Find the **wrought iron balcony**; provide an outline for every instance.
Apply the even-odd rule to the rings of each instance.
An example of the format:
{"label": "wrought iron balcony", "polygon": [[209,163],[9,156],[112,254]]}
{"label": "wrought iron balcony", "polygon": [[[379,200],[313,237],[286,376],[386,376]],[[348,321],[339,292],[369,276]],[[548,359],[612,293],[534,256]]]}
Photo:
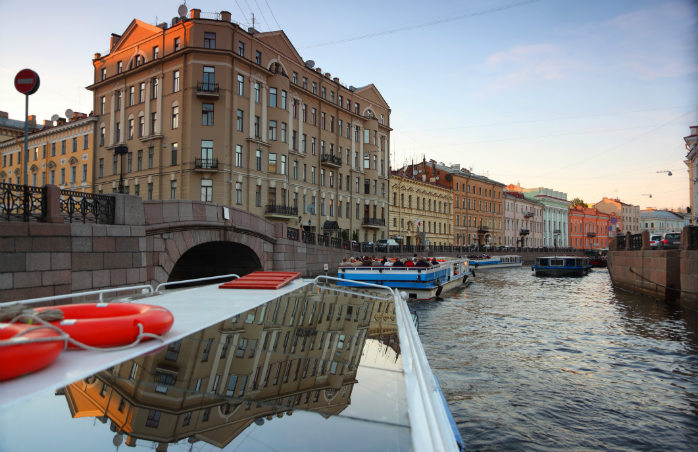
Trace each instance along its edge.
{"label": "wrought iron balcony", "polygon": [[528,211],[530,212],[525,212],[524,215],[525,218],[530,218],[534,216],[534,212],[532,212]]}
{"label": "wrought iron balcony", "polygon": [[289,219],[298,218],[298,209],[297,207],[282,205],[271,204],[265,206],[265,216],[270,217]]}
{"label": "wrought iron balcony", "polygon": [[218,171],[218,167],[219,163],[217,158],[195,158],[194,167],[195,170],[204,171]]}
{"label": "wrought iron balcony", "polygon": [[362,222],[362,226],[364,227],[373,228],[377,228],[384,227],[385,225],[385,219],[381,218],[373,218],[365,217]]}
{"label": "wrought iron balcony", "polygon": [[592,237],[596,237],[597,234],[594,232],[588,232],[587,235],[587,237],[594,238]]}
{"label": "wrought iron balcony", "polygon": [[339,167],[342,165],[342,161],[341,157],[330,154],[323,153],[321,156],[321,164],[334,167]]}
{"label": "wrought iron balcony", "polygon": [[197,95],[205,97],[219,97],[219,83],[203,82],[197,82]]}
{"label": "wrought iron balcony", "polygon": [[552,232],[555,234],[561,234],[561,230],[560,229],[556,229]]}
{"label": "wrought iron balcony", "polygon": [[520,231],[520,235],[522,236],[526,236],[530,234],[530,231],[527,229],[521,229]]}

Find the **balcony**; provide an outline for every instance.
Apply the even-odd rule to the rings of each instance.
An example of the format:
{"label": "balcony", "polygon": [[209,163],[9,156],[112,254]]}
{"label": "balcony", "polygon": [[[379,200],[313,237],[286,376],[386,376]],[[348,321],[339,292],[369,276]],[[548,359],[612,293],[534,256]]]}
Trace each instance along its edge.
{"label": "balcony", "polygon": [[342,161],[341,157],[330,154],[323,153],[321,156],[321,164],[328,166],[337,168],[341,167],[342,163]]}
{"label": "balcony", "polygon": [[561,230],[560,229],[556,229],[552,232],[555,234],[561,234]]}
{"label": "balcony", "polygon": [[219,96],[219,83],[201,82],[197,82],[197,90],[196,92],[197,96],[201,97],[218,98]]}
{"label": "balcony", "polygon": [[489,233],[489,231],[488,227],[484,226],[481,225],[477,231],[478,234],[485,234]]}
{"label": "balcony", "polygon": [[362,227],[369,228],[375,228],[377,229],[385,226],[385,219],[381,218],[371,218],[365,217],[362,222]]}
{"label": "balcony", "polygon": [[534,212],[525,212],[524,215],[525,218],[530,218],[534,216]]}
{"label": "balcony", "polygon": [[207,158],[195,158],[194,167],[194,171],[209,172],[217,172],[219,163],[217,158],[205,159]]}
{"label": "balcony", "polygon": [[298,208],[290,206],[270,204],[271,205],[266,205],[264,215],[268,218],[273,218],[289,220],[290,219],[298,219]]}
{"label": "balcony", "polygon": [[597,234],[594,232],[588,232],[587,235],[587,237],[591,238],[596,237]]}
{"label": "balcony", "polygon": [[520,235],[522,236],[526,236],[530,234],[530,231],[527,229],[521,229],[520,231]]}

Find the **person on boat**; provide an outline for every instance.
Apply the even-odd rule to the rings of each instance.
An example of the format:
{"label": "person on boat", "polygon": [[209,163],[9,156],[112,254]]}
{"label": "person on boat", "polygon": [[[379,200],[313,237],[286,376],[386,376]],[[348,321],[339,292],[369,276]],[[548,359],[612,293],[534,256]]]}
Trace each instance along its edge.
{"label": "person on boat", "polygon": [[385,267],[390,267],[394,266],[394,262],[392,261],[393,260],[387,259],[383,265]]}
{"label": "person on boat", "polygon": [[381,261],[381,263],[384,267],[385,265],[388,261],[387,257],[385,256],[387,255],[384,255]]}
{"label": "person on boat", "polygon": [[431,265],[425,257],[421,257],[415,264],[416,267],[430,267]]}
{"label": "person on boat", "polygon": [[415,262],[414,259],[407,258],[405,263],[405,267],[413,267],[415,266]]}
{"label": "person on boat", "polygon": [[[349,267],[354,266],[345,256],[342,260],[342,262],[337,266],[342,267]],[[353,262],[353,259],[352,260]]]}
{"label": "person on boat", "polygon": [[366,256],[365,255],[362,259],[362,267],[371,267],[373,262],[370,257]]}
{"label": "person on boat", "polygon": [[431,264],[434,266],[440,265],[439,264],[435,257],[434,256],[431,260]]}
{"label": "person on boat", "polygon": [[401,261],[402,260],[398,258],[395,260],[395,264],[394,262],[393,267],[405,267],[405,264]]}
{"label": "person on boat", "polygon": [[372,262],[371,266],[374,267],[382,267],[383,265],[381,261],[377,259],[373,259]]}

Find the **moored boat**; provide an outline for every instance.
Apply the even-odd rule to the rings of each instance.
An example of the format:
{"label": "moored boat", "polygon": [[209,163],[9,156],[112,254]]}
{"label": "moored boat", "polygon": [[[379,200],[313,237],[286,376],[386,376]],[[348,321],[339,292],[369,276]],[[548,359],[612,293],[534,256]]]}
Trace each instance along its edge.
{"label": "moored boat", "polygon": [[437,265],[408,267],[400,266],[372,266],[338,267],[339,286],[358,286],[357,282],[377,284],[393,288],[406,293],[407,300],[429,300],[466,284],[469,276],[471,275],[467,258],[435,258]]}
{"label": "moored boat", "polygon": [[531,267],[536,276],[585,276],[590,270],[591,266],[587,257],[573,256],[549,256],[545,257],[537,257],[535,264]]}
{"label": "moored boat", "polygon": [[471,270],[479,269],[481,270],[486,269],[501,268],[518,267],[522,267],[522,257],[519,255],[505,255],[499,256],[477,255],[469,255],[468,257]]}

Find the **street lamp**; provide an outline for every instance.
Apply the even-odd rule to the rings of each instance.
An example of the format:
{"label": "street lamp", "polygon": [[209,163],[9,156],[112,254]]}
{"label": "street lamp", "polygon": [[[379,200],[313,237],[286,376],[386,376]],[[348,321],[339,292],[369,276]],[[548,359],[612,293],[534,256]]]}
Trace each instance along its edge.
{"label": "street lamp", "polygon": [[123,172],[123,157],[128,151],[128,147],[122,144],[115,147],[114,150],[115,155],[120,155],[120,176],[119,183],[118,192],[122,194],[124,193]]}

